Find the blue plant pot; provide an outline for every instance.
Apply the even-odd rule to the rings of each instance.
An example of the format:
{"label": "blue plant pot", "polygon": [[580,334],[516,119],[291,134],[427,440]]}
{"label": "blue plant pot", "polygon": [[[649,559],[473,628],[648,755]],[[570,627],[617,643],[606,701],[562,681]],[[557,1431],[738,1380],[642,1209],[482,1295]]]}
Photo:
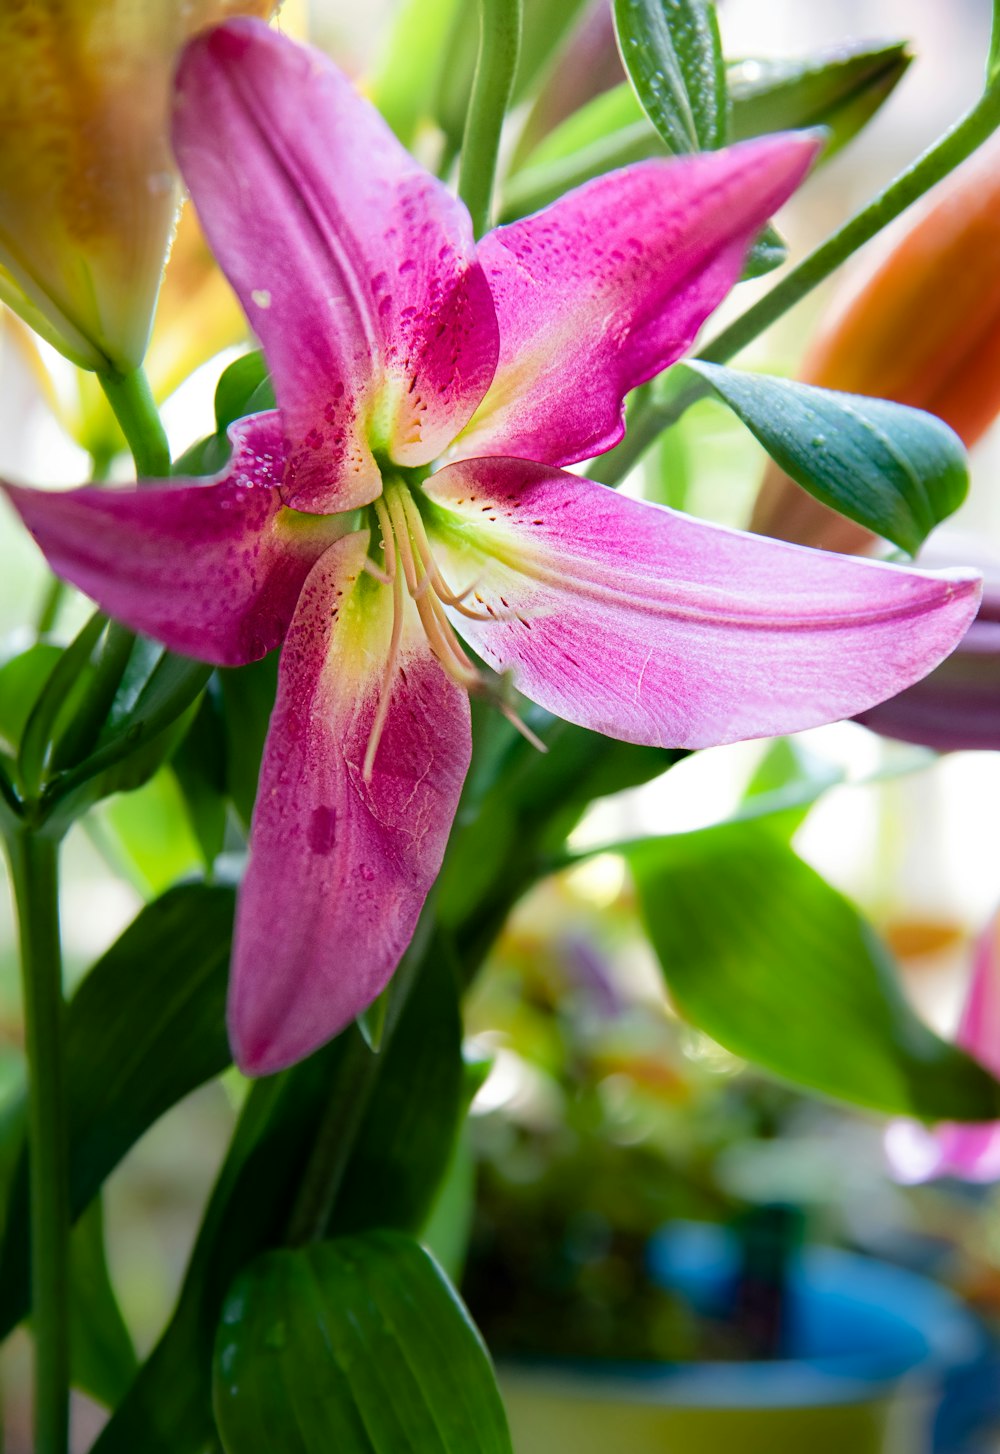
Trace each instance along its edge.
{"label": "blue plant pot", "polygon": [[[718,1454],[930,1454],[933,1420],[946,1374],[980,1357],[984,1341],[977,1322],[952,1295],[927,1279],[873,1259],[816,1246],[794,1257],[786,1282],[783,1357],[769,1361],[663,1365],[554,1363],[508,1366],[500,1371],[517,1454]],[[660,1285],[681,1294],[700,1314],[724,1315],[738,1271],[739,1249],[731,1233],[707,1224],[674,1224],[652,1240],[649,1257],[650,1276]]]}

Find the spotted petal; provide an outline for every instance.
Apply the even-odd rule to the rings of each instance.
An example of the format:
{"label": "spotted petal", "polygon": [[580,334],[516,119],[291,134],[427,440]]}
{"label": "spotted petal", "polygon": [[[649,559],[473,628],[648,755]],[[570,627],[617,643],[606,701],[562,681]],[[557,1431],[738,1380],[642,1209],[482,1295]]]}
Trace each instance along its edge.
{"label": "spotted petal", "polygon": [[492,289],[500,325],[501,353],[494,381],[460,445],[461,456],[510,455],[561,465],[592,457],[612,447],[624,434],[624,394],[678,359],[691,345],[704,321],[736,283],[753,237],[802,180],[817,149],[813,138],[778,136],[691,158],[651,160],[595,179],[534,216],[496,230],[480,242],[479,254]]}
{"label": "spotted petal", "polygon": [[369,782],[363,765],[380,696],[392,629],[391,591],[361,572],[370,537],[362,530],[333,545],[311,571],[283,650],[277,699],[268,736],[252,830],[250,861],[240,897],[230,990],[230,1033],[237,1061],[249,1074],[268,1074],[305,1056],[348,1024],[385,986],[410,940],[427,893],[438,871],[472,751],[468,701],[432,657],[409,599],[385,722]]}
{"label": "spotted petal", "polygon": [[426,481],[428,528],[454,591],[476,585],[468,604],[488,620],[454,614],[454,624],[479,654],[498,671],[510,670],[520,691],[560,717],[624,740],[668,746],[701,747],[745,738],[790,732],[848,716],[900,689],[931,669],[959,640],[976,610],[980,579],[972,572],[925,573],[813,551],[736,532],[629,498],[574,475],[518,460],[486,459],[451,465]]}
{"label": "spotted petal", "polygon": [[377,113],[321,53],[294,44],[258,21],[242,18],[195,39],[184,54],[178,76],[174,136],[178,159],[208,238],[265,348],[288,438],[284,499],[299,510],[334,511],[368,503],[381,489],[370,442],[402,464],[416,467],[432,460],[467,422],[490,382],[497,357],[497,325],[489,289],[476,259],[468,212],[400,146]]}
{"label": "spotted petal", "polygon": [[118,489],[90,487],[58,492],[3,486],[56,573],[83,591],[113,617],[178,651],[218,665],[239,665],[259,658],[279,643],[293,614],[300,589],[315,560],[345,528],[342,520],[297,516],[283,507],[279,491],[283,459],[280,422],[274,412],[243,420],[229,431],[235,448],[230,464],[213,483],[180,479]]}

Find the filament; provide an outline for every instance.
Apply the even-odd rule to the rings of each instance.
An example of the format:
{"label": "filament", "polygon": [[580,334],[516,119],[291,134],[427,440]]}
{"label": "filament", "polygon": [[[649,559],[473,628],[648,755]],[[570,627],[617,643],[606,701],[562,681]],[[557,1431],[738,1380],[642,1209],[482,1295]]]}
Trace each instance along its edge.
{"label": "filament", "polygon": [[384,569],[368,559],[363,568],[376,582],[392,589],[392,623],[388,650],[378,690],[378,703],[369,734],[362,771],[365,783],[372,779],[376,757],[388,716],[395,676],[399,668],[407,594],[413,601],[432,653],[448,676],[462,689],[491,697],[504,717],[539,751],[548,751],[541,739],[523,722],[504,694],[504,685],[476,666],[466,653],[447,614],[446,607],[471,620],[494,622],[515,613],[508,610],[479,612],[463,605],[475,585],[457,594],[449,588],[437,564],[417,505],[404,484],[392,481],[372,504],[381,534]]}

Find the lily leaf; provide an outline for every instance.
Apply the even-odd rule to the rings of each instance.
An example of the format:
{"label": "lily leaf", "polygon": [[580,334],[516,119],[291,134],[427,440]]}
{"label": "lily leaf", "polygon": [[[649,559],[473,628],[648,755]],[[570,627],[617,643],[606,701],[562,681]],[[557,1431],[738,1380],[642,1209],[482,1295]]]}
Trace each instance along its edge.
{"label": "lily leaf", "polygon": [[888,953],[856,910],[773,833],[752,820],[635,844],[627,851],[650,936],[678,1011],[728,1049],[798,1085],[835,1098],[888,1113],[928,1119],[984,1121],[1000,1118],[1000,1084],[966,1054],[936,1036],[911,1010],[900,989]]}
{"label": "lily leaf", "polygon": [[225,1306],[216,1346],[214,1392],[216,1417],[226,1454],[271,1454],[277,1446],[289,1454],[393,1454],[405,1449],[416,1454],[510,1454],[511,1444],[502,1405],[486,1350],[462,1303],[433,1259],[414,1241],[395,1233],[374,1232],[261,1257],[236,1283]]}
{"label": "lily leaf", "polygon": [[731,63],[727,70],[731,107],[731,139],[736,141],[784,130],[824,126],[830,134],[823,155],[826,160],[861,130],[895,88],[913,60],[905,42],[891,42],[878,45],[853,44],[826,51],[805,59],[750,59]]}
{"label": "lily leaf", "polygon": [[704,0],[615,0],[615,23],[623,61],[644,110],[669,150],[678,155],[719,148],[726,143],[728,125],[726,75],[714,5]]}
{"label": "lily leaf", "polygon": [[691,359],[682,366],[697,374],[741,419],[780,467],[815,498],[914,555],[930,531],[962,503],[969,485],[965,451],[957,435],[939,419],[923,411],[876,398],[846,394],[766,376],[750,374]]}
{"label": "lily leaf", "polygon": [[16,756],[24,729],[35,702],[62,655],[61,648],[49,642],[40,642],[12,656],[0,665],[0,751],[11,756]]}
{"label": "lily leaf", "polygon": [[[76,1217],[84,1210],[112,1169],[156,1119],[189,1092],[223,1070],[230,1061],[223,1013],[235,895],[230,888],[189,884],[172,890],[142,912],[86,977],[68,1007],[66,1021],[66,1071],[70,1153],[69,1168],[71,1214]],[[8,1188],[0,1266],[0,1337],[5,1336],[28,1312],[29,1225],[27,1152],[22,1151]],[[24,1135],[25,1109],[22,1101],[5,1117],[4,1138]]]}
{"label": "lily leaf", "polygon": [[102,1204],[98,1196],[90,1205],[73,1229],[70,1245],[70,1338],[73,1384],[107,1407],[114,1407],[124,1394],[138,1368],[136,1355],[110,1281],[105,1255]]}

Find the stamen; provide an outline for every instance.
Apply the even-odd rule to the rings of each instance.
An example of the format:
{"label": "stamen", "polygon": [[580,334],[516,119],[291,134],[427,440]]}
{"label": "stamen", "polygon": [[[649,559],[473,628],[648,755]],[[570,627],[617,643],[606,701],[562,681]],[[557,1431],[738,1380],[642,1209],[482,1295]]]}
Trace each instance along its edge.
{"label": "stamen", "polygon": [[472,620],[495,621],[514,614],[511,610],[479,612],[463,606],[464,599],[476,589],[474,585],[460,593],[451,592],[435,560],[418,507],[405,486],[392,484],[372,503],[381,532],[385,571],[368,559],[363,568],[380,584],[393,588],[393,617],[389,647],[380,683],[377,707],[369,735],[362,770],[364,782],[371,782],[377,753],[387,719],[401,648],[405,606],[403,585],[415,604],[431,650],[447,675],[465,690],[491,699],[508,721],[536,750],[547,752],[546,744],[523,722],[504,695],[504,682],[480,670],[466,653],[447,615],[447,607]]}
{"label": "stamen", "polygon": [[529,744],[543,754],[547,754],[549,749],[545,743],[538,736],[518,715],[512,706],[501,698],[497,697],[496,704],[501,713],[510,724],[527,740]]}
{"label": "stamen", "polygon": [[393,592],[393,618],[389,649],[380,685],[377,710],[371,727],[363,765],[362,776],[366,784],[371,782],[375,759],[389,710],[393,681],[398,661],[403,622],[403,578],[396,570],[391,581]]}
{"label": "stamen", "polygon": [[398,568],[397,555],[391,519],[382,497],[376,497],[373,504],[382,535],[381,541],[386,567],[386,577],[382,584],[392,584],[397,574]]}
{"label": "stamen", "polygon": [[409,530],[429,582],[440,600],[469,619],[486,622],[503,619],[511,613],[494,611],[480,612],[463,605],[466,598],[475,591],[479,578],[464,590],[457,594],[451,591],[441,573],[433,554],[418,507],[411,497],[406,496],[403,503]]}

